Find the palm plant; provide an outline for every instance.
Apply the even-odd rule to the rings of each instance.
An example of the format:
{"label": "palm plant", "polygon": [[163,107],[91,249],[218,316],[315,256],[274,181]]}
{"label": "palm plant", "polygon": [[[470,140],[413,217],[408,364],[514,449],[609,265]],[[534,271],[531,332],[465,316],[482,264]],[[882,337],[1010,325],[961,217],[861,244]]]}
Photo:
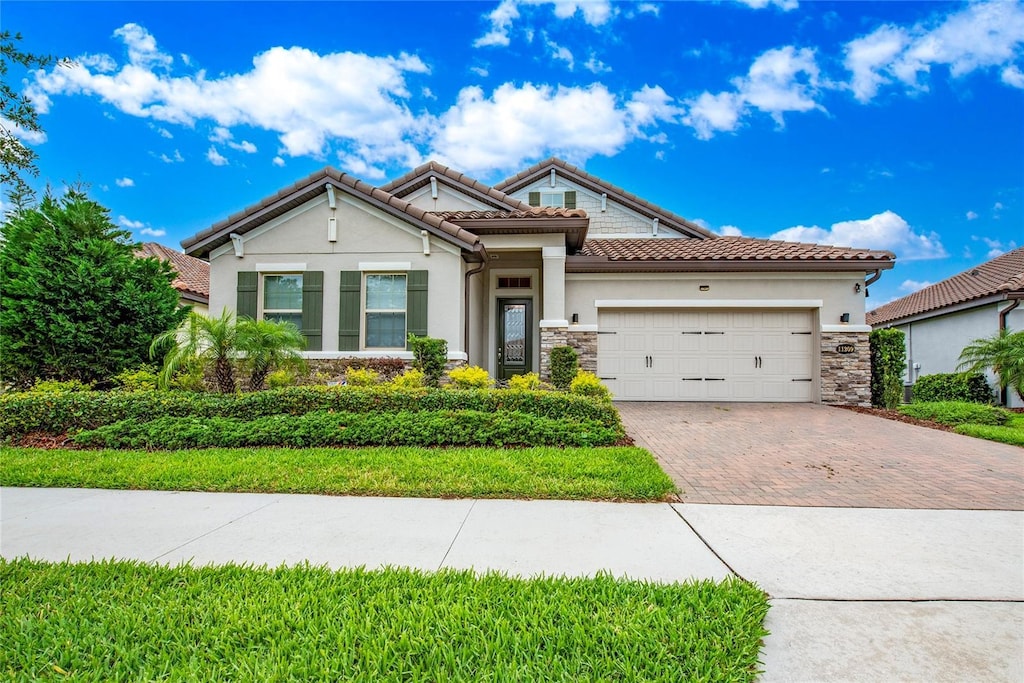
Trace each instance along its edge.
{"label": "palm plant", "polygon": [[302,365],[301,349],[305,348],[306,342],[300,331],[293,323],[286,321],[255,320],[243,317],[237,324],[237,348],[244,356],[244,361],[250,372],[249,387],[250,391],[257,391],[262,389],[269,373],[278,367],[289,365]]}
{"label": "palm plant", "polygon": [[958,371],[978,372],[990,368],[998,377],[1000,387],[1013,389],[1024,400],[1024,331],[1012,332],[1004,328],[994,336],[975,340],[960,353]]}
{"label": "palm plant", "polygon": [[219,317],[211,317],[192,311],[178,328],[163,333],[155,338],[150,347],[150,357],[155,357],[160,350],[168,347],[158,379],[160,388],[167,388],[176,374],[197,361],[205,367],[213,366],[218,389],[222,394],[235,392],[234,362],[238,355],[238,327],[233,313],[226,307]]}

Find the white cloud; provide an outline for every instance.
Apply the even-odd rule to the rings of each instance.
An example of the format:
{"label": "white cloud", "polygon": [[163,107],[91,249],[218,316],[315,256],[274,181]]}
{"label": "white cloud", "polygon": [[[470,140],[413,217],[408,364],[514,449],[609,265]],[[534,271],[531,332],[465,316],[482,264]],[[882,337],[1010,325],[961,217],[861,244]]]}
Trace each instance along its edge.
{"label": "white cloud", "polygon": [[153,229],[148,227],[142,229],[139,231],[141,235],[156,237],[161,237],[166,235],[166,231],[162,229]]}
{"label": "white cloud", "polygon": [[118,224],[121,226],[130,230],[140,230],[145,227],[145,222],[132,220],[121,214],[118,218]]}
{"label": "white cloud", "polygon": [[489,71],[485,68],[480,66],[472,66],[469,70],[473,73],[480,77],[485,78],[489,75]]}
{"label": "white cloud", "polygon": [[966,219],[970,221],[972,220],[976,220],[979,216],[980,215],[975,212],[970,210],[966,212]]}
{"label": "white cloud", "polygon": [[212,164],[216,166],[223,166],[229,163],[227,159],[217,151],[215,147],[211,145],[206,155],[207,160]]}
{"label": "white cloud", "polygon": [[820,89],[819,72],[813,49],[787,46],[766,51],[753,62],[746,76],[731,79],[735,90],[713,94],[707,91],[686,101],[688,109],[684,122],[693,128],[700,139],[709,139],[718,131],[732,132],[738,128],[743,118],[753,109],[770,115],[779,127],[784,126],[783,114],[790,112],[802,112],[825,109],[815,101]]}
{"label": "white cloud", "polygon": [[22,143],[35,145],[44,143],[48,140],[45,132],[39,131],[26,130],[16,123],[0,115],[0,127],[19,139]]}
{"label": "white cloud", "polygon": [[724,225],[719,230],[719,234],[726,236],[742,236],[743,234],[741,229],[736,226],[730,225]]}
{"label": "white cloud", "polygon": [[504,83],[487,96],[482,88],[474,86],[461,89],[455,104],[438,119],[431,155],[471,174],[513,169],[527,160],[556,154],[578,164],[597,154],[610,155],[617,153],[631,140],[644,135],[641,129],[672,118],[677,112],[661,88],[646,87],[632,94],[631,99],[622,104],[603,84],[593,84],[588,87],[571,87]]}
{"label": "white cloud", "polygon": [[151,123],[149,127],[156,132],[162,137],[166,139],[173,139],[173,135],[170,131],[163,127],[156,126]]}
{"label": "white cloud", "polygon": [[904,219],[894,212],[888,210],[865,219],[839,222],[826,229],[816,226],[796,226],[773,233],[771,239],[815,243],[862,248],[892,250],[901,260],[916,260],[941,258],[948,256],[937,233],[916,233]]}
{"label": "white cloud", "polygon": [[545,36],[545,43],[548,49],[550,56],[555,60],[564,62],[570,71],[574,70],[575,62],[573,54],[568,48],[559,45]]}
{"label": "white cloud", "polygon": [[208,138],[210,142],[218,143],[222,143],[232,139],[233,135],[226,127],[215,127]]}
{"label": "white cloud", "polygon": [[919,23],[907,28],[886,24],[867,35],[847,43],[845,65],[852,75],[848,86],[858,101],[866,102],[875,97],[882,85],[899,82],[912,91],[928,91],[928,84],[920,79],[929,75],[933,66],[946,65],[954,79],[981,69],[1002,66],[1002,82],[1015,87],[1024,87],[1024,74],[1012,63],[1019,57],[1024,39],[1024,4],[999,0],[970,3],[962,9],[935,20]]}
{"label": "white cloud", "polygon": [[918,281],[907,279],[900,286],[900,291],[913,292],[918,291],[933,284],[931,281]]}
{"label": "white cloud", "polygon": [[587,60],[583,65],[585,69],[595,74],[612,72],[612,68],[607,65],[597,57],[595,53],[592,52]]}
{"label": "white cloud", "polygon": [[115,184],[119,187],[125,188],[129,187],[133,187],[135,184],[133,179],[129,177],[124,177],[115,180]]}
{"label": "white cloud", "polygon": [[1002,210],[1005,206],[1000,202],[998,201],[994,203],[993,207],[993,211],[998,211]]}
{"label": "white cloud", "polygon": [[789,11],[795,9],[799,6],[798,0],[736,0],[740,3],[754,9],[762,9],[770,6],[774,6],[784,11]]}
{"label": "white cloud", "polygon": [[660,16],[660,6],[653,3],[641,2],[636,5],[636,12],[643,14],[650,14],[654,16]]}
{"label": "white cloud", "polygon": [[[524,6],[551,6],[556,17],[563,20],[581,16],[584,22],[593,27],[598,27],[607,23],[617,15],[617,10],[613,8],[610,0],[502,0],[497,7],[486,15],[490,26],[488,32],[474,41],[473,47],[505,47],[511,43],[510,35],[515,21],[521,17],[520,8]],[[648,3],[646,12],[653,6]]]}
{"label": "white cloud", "polygon": [[234,149],[247,153],[253,153],[257,152],[257,147],[252,143],[246,140],[237,143],[235,142],[227,142],[228,146]]}
{"label": "white cloud", "polygon": [[823,167],[820,171],[821,174],[828,174],[832,172],[832,169],[829,167]]}
{"label": "white cloud", "polygon": [[178,149],[175,149],[173,155],[169,156],[165,153],[162,153],[158,158],[165,163],[180,163],[184,161],[183,157]]}
{"label": "white cloud", "polygon": [[1004,243],[1003,241],[982,236],[971,235],[972,241],[982,241],[988,249],[986,256],[990,259],[995,258],[1007,252],[1017,248],[1017,244],[1014,240]]}
{"label": "white cloud", "polygon": [[427,66],[416,56],[379,57],[349,52],[319,54],[308,49],[275,47],[255,56],[250,71],[211,77],[202,70],[179,76],[171,73],[172,58],[158,51],[155,40],[144,28],[131,23],[114,33],[128,45],[129,62],[119,66],[107,55],[80,57],[73,66],[37,72],[27,91],[43,113],[53,95],[81,94],[96,97],[125,113],[162,122],[192,126],[199,120],[224,128],[245,125],[277,133],[284,151],[291,156],[307,155],[321,157],[331,149],[345,151],[369,163],[394,162],[411,167],[421,160],[414,145],[407,140],[421,134],[423,123],[413,115],[405,101],[410,97],[405,77],[428,72]]}
{"label": "white cloud", "polygon": [[272,162],[275,166],[281,167],[285,166],[285,160],[280,156],[275,156]]}

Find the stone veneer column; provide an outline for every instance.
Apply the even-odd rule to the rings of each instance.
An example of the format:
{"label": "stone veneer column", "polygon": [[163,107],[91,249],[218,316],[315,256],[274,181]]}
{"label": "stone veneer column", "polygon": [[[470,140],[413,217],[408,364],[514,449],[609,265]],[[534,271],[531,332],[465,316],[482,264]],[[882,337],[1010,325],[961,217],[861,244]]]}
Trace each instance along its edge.
{"label": "stone veneer column", "polygon": [[577,352],[580,368],[589,372],[596,373],[597,365],[597,331],[590,331],[576,330],[571,327],[551,327],[540,329],[540,341],[541,345],[540,356],[541,367],[539,373],[544,381],[550,381],[550,353],[552,348],[559,346],[570,346]]}
{"label": "stone veneer column", "polygon": [[[821,336],[821,402],[827,404],[871,407],[871,371],[869,337],[869,331],[854,331],[828,332],[822,331]],[[840,353],[838,349],[843,345],[852,345],[853,353]]]}

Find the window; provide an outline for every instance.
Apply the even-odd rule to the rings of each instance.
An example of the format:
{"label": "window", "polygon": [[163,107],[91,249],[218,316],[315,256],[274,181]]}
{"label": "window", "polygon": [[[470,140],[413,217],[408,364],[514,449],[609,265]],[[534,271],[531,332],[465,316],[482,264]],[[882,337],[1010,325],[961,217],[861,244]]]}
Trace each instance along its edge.
{"label": "window", "polygon": [[556,191],[548,190],[546,191],[532,191],[528,193],[528,201],[529,205],[537,207],[551,207],[573,209],[577,208],[577,193],[573,190],[560,190]]}
{"label": "window", "polygon": [[365,348],[406,348],[407,275],[403,274],[366,274],[365,279]]}
{"label": "window", "polygon": [[527,276],[502,276],[497,278],[497,289],[531,289],[531,277]]}
{"label": "window", "polygon": [[264,319],[268,320],[292,322],[301,329],[302,325],[303,276],[299,273],[290,275],[265,275],[263,279],[263,307],[262,314]]}

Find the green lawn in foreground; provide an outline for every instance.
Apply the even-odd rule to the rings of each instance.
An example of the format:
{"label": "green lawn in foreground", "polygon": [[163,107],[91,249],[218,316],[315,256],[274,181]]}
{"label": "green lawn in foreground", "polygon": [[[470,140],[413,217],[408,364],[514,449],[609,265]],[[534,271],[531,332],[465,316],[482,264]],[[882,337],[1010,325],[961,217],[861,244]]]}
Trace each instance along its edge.
{"label": "green lawn in foreground", "polygon": [[342,449],[213,449],[153,452],[122,450],[52,450],[29,448],[5,448],[0,463],[0,486],[70,487],[167,490],[265,492],[434,497],[512,497],[572,499],[660,500],[676,488],[647,451],[636,447],[492,449],[486,448],[378,448]]}
{"label": "green lawn in foreground", "polygon": [[957,433],[1018,446],[1024,446],[1024,414],[1009,419],[1005,426],[997,426],[970,424],[964,424],[954,428]]}
{"label": "green lawn in foreground", "polygon": [[592,579],[515,579],[491,573],[480,577],[458,570],[431,574],[407,570],[331,570],[305,566],[278,569],[161,567],[129,562],[66,564],[0,560],[0,672],[13,679],[158,680],[555,681],[649,680],[754,681],[768,599],[758,588],[739,580],[667,585],[620,581],[602,575]]}

